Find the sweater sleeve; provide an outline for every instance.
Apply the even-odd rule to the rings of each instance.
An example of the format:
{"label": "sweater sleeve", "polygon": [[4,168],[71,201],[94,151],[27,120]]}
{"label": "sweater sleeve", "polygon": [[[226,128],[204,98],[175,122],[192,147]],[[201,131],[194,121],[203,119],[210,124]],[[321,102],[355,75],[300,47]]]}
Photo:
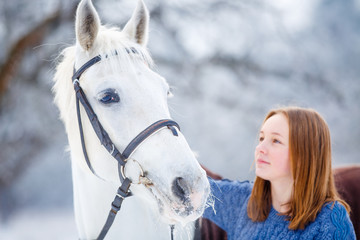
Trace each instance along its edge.
{"label": "sweater sleeve", "polygon": [[252,184],[247,181],[243,182],[236,181],[222,180],[217,181],[210,178],[209,179],[211,189],[211,193],[208,202],[208,206],[205,210],[203,217],[209,219],[224,230],[228,232],[228,230],[234,228],[236,224],[238,218],[242,215],[246,214],[246,209],[247,201],[252,189]]}
{"label": "sweater sleeve", "polygon": [[[329,214],[324,214],[324,218],[326,215],[326,220],[323,220],[321,226],[320,231],[317,239],[323,239],[346,240],[355,240],[356,238],[353,225],[347,212],[344,206],[337,202],[333,203],[329,203],[324,206],[323,212],[329,212]],[[323,216],[318,216],[321,218]]]}

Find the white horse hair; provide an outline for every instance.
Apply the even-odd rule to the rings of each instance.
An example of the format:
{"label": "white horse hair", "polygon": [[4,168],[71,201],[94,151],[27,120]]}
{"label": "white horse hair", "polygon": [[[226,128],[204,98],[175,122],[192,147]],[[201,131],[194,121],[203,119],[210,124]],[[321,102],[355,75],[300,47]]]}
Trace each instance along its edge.
{"label": "white horse hair", "polygon": [[[101,25],[100,20],[91,0],[81,0],[76,15],[76,45],[64,50],[54,78],[55,83],[53,89],[55,96],[55,102],[60,111],[60,118],[64,123],[67,133],[72,162],[73,185],[75,217],[80,239],[96,239],[105,222],[113,200],[120,183],[117,162],[100,143],[82,107],[81,113],[87,151],[93,168],[99,177],[95,176],[89,169],[83,155],[76,113],[75,94],[71,79],[74,68],[78,69],[86,62],[97,55],[108,56],[84,72],[79,82],[101,123],[118,149],[122,151],[126,146],[138,133],[157,120],[170,118],[167,103],[169,87],[165,80],[151,69],[152,61],[146,49],[148,30],[149,15],[144,3],[140,0],[131,18],[122,31],[115,28],[107,28]],[[154,185],[148,186],[131,184],[132,197],[126,198],[106,239],[170,239],[170,225],[175,224],[174,239],[193,239],[194,222],[203,212],[209,192],[209,185],[205,172],[200,166],[181,132],[176,138],[170,130],[164,129],[151,136],[131,155],[142,167]],[[139,170],[137,165],[130,162],[126,165],[125,173],[131,179],[137,179]],[[174,192],[175,179],[181,179],[182,197]],[[137,50],[133,52],[128,49]]]}

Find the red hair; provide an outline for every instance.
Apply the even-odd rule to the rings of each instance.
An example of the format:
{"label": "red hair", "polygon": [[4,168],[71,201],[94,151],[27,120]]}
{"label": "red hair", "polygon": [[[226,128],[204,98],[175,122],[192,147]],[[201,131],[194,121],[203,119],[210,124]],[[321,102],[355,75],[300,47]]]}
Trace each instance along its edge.
{"label": "red hair", "polygon": [[[287,205],[289,210],[283,214],[288,216],[290,221],[289,228],[293,230],[304,229],[308,223],[314,221],[317,215],[325,203],[337,201],[344,205],[349,213],[350,209],[349,205],[339,197],[335,187],[331,163],[331,143],[330,132],[327,124],[323,118],[314,110],[295,107],[287,107],[271,110],[267,115],[264,120],[263,124],[271,117],[277,114],[282,114],[288,119],[289,127],[289,154],[290,158],[292,175],[294,179],[292,196],[290,201]],[[254,221],[263,221],[267,219],[271,209],[271,189],[270,182],[259,177],[256,177],[253,189],[248,203],[247,210],[248,216]]]}

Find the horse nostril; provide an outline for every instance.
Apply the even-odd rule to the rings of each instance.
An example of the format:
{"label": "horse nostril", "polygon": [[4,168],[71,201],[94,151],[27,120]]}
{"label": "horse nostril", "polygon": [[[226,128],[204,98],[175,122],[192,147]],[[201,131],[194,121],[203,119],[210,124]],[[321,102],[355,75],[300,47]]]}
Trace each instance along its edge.
{"label": "horse nostril", "polygon": [[183,178],[179,177],[173,181],[172,190],[175,196],[177,196],[181,201],[185,202],[186,200],[186,196],[190,195],[189,194],[189,191],[185,180]]}

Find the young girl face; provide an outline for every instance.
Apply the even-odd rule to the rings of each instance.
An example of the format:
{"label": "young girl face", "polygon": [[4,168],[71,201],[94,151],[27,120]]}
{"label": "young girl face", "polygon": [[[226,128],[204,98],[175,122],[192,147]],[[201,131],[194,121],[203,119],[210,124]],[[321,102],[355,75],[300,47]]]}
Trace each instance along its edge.
{"label": "young girl face", "polygon": [[292,180],[289,156],[289,126],[287,118],[282,114],[276,114],[271,117],[265,121],[260,131],[259,138],[259,142],[255,150],[256,175],[266,180],[272,181],[283,180]]}

